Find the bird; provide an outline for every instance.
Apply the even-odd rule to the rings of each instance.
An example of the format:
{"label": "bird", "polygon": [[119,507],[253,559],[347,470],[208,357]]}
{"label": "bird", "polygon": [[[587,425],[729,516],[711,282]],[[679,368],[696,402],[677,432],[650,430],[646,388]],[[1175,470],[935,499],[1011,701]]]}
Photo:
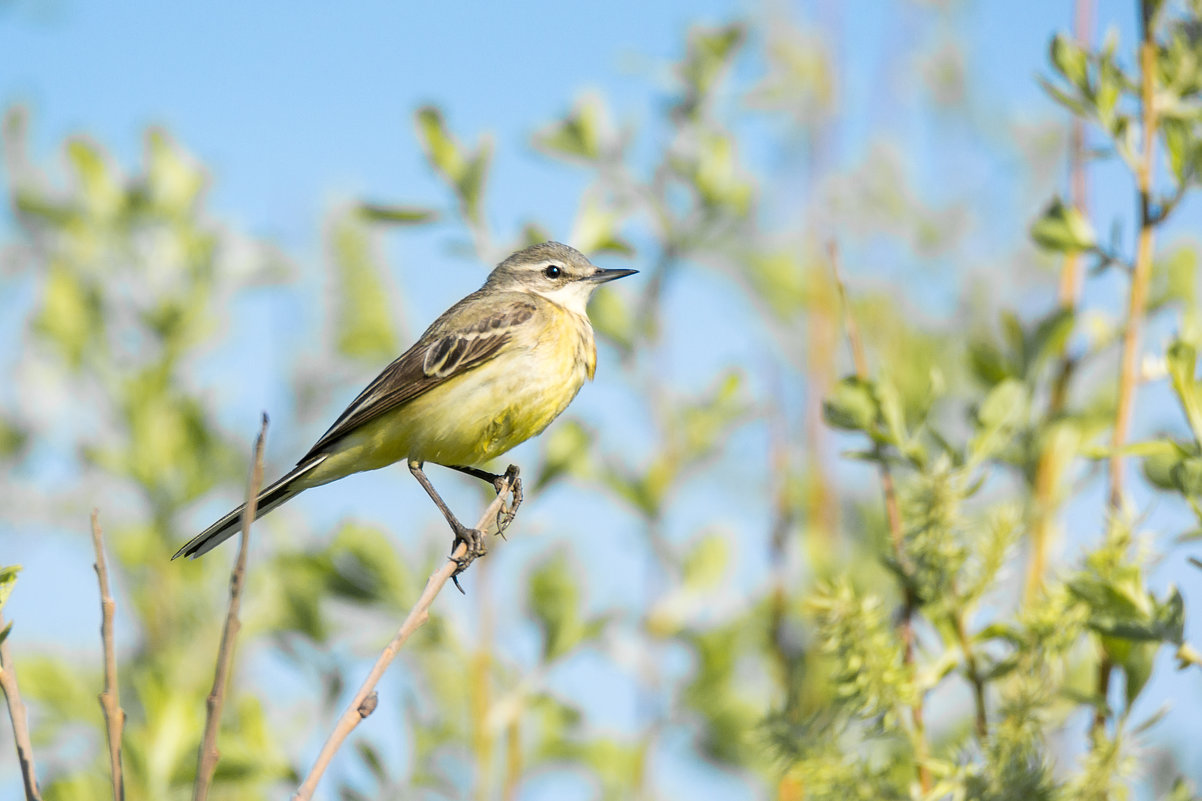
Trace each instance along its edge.
{"label": "bird", "polygon": [[[504,474],[493,474],[481,467],[542,431],[567,407],[596,369],[595,337],[585,308],[591,295],[602,284],[639,272],[632,269],[601,269],[573,247],[549,240],[517,251],[496,265],[481,288],[451,306],[427,328],[418,340],[371,381],[289,472],[257,495],[256,520],[304,491],[359,472],[373,470],[403,461],[445,517],[454,534],[453,552],[460,542],[467,544],[466,554],[458,559],[457,574],[484,551],[484,533],[461,524],[432,485],[422,466],[429,461],[492,483],[498,492],[516,482],[516,466]],[[226,514],[181,547],[172,558],[201,556],[240,530],[244,504]],[[522,496],[517,483],[511,513]]]}

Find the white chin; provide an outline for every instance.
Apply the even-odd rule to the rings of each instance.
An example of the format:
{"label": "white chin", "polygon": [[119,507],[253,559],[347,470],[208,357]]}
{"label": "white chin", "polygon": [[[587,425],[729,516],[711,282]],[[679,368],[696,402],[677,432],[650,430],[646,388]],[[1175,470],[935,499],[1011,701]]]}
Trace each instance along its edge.
{"label": "white chin", "polygon": [[585,282],[577,281],[553,290],[538,292],[542,296],[561,306],[582,316],[586,315],[587,303],[596,284]]}

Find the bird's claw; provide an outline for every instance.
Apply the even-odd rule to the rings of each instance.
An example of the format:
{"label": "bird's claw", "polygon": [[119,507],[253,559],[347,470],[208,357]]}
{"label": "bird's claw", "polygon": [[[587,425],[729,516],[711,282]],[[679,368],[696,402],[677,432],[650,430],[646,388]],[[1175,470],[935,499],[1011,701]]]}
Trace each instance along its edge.
{"label": "bird's claw", "polygon": [[[463,590],[458,580],[458,575],[464,572],[473,561],[487,553],[486,540],[482,531],[464,526],[456,528],[452,549],[452,555],[448,558],[456,564],[456,569],[451,578],[462,594]],[[454,555],[461,543],[466,546],[464,553],[458,557]]]}
{"label": "bird's claw", "polygon": [[497,514],[496,521],[498,534],[504,537],[504,532],[514,519],[523,499],[523,489],[518,466],[510,464],[504,474],[500,475],[493,483],[498,495],[507,489],[512,497],[512,502],[508,504],[503,503]]}

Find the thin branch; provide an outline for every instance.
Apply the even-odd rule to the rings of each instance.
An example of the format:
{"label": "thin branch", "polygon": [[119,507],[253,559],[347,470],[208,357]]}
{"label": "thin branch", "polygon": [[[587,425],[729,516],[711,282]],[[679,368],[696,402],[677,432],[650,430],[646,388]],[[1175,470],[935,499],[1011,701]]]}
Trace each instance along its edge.
{"label": "thin branch", "polygon": [[126,715],[120,705],[113,625],[115,602],[111,592],[107,567],[102,540],[103,536],[98,517],[99,511],[94,509],[91,515],[91,530],[96,560],[94,566],[98,579],[102,614],[101,633],[104,658],[104,690],[97,696],[105,719],[110,762],[110,771],[114,801],[123,801],[125,795],[121,752],[122,736]]}
{"label": "thin branch", "polygon": [[198,757],[198,765],[193,794],[194,801],[204,801],[207,797],[219,757],[216,741],[233,659],[234,644],[241,625],[238,615],[247,562],[250,527],[256,516],[258,495],[262,483],[264,442],[269,419],[264,413],[259,433],[256,439],[248,486],[246,505],[243,512],[239,548],[230,583],[230,600],[220,643],[213,686],[206,702],[206,723]]}
{"label": "thin branch", "polygon": [[[356,726],[374,710],[375,688],[386,670],[410,636],[429,619],[429,608],[443,587],[457,569],[455,560],[467,554],[466,543],[460,543],[446,563],[429,577],[424,589],[411,611],[376,661],[368,675],[340,718],[322,748],[312,768],[293,797],[293,801],[304,801],[311,799],[322,776],[339,748]],[[480,517],[477,528],[483,531],[494,525],[508,495],[517,479],[515,470],[504,475],[505,481],[497,495]]]}
{"label": "thin branch", "polygon": [[974,650],[969,637],[963,614],[957,611],[952,614],[952,621],[965,661],[966,673],[974,692],[975,714],[975,728],[978,739],[984,744],[988,736],[988,724],[985,689],[985,681],[981,674]]}
{"label": "thin branch", "polygon": [[[1136,173],[1140,221],[1135,266],[1132,276],[1127,313],[1128,320],[1123,339],[1120,367],[1118,398],[1109,465],[1109,486],[1108,505],[1110,525],[1118,523],[1124,504],[1124,460],[1122,454],[1132,414],[1136,384],[1136,366],[1141,330],[1147,303],[1147,294],[1152,265],[1154,224],[1151,196],[1156,134],[1158,120],[1155,102],[1156,48],[1151,27],[1151,3],[1145,0],[1142,6],[1144,20],[1139,55],[1141,80],[1140,97],[1142,116],[1142,150]],[[1097,694],[1101,700],[1092,727],[1095,734],[1103,730],[1106,723],[1110,676],[1113,666],[1109,656],[1104,655],[1098,667]]]}
{"label": "thin branch", "polygon": [[1109,468],[1109,506],[1113,518],[1121,512],[1124,500],[1124,462],[1121,450],[1125,443],[1133,409],[1138,351],[1152,265],[1154,226],[1152,215],[1151,190],[1157,123],[1157,111],[1154,99],[1155,86],[1156,50],[1151,31],[1145,27],[1143,41],[1140,47],[1141,92],[1143,147],[1136,174],[1140,219],[1135,266],[1132,277],[1127,313],[1128,321],[1123,339],[1118,397]]}
{"label": "thin branch", "polygon": [[504,801],[514,801],[517,797],[522,771],[522,758],[519,716],[515,715],[507,722],[505,730],[505,766],[501,796]]}
{"label": "thin branch", "polygon": [[[857,375],[864,380],[868,379],[867,360],[857,324],[851,310],[846,290],[839,269],[839,252],[837,243],[832,239],[828,244],[828,254],[832,272],[844,313],[844,321]],[[885,460],[880,460],[878,467],[895,559],[903,572],[909,574],[909,562],[905,554],[901,514],[891,470]],[[923,699],[920,693],[911,709],[916,739],[916,757],[919,782],[924,793],[929,793],[933,784],[928,764],[929,754],[925,734]],[[903,582],[904,599],[898,626],[904,647],[903,658],[906,666],[913,666],[915,659],[913,617],[917,600],[908,582]]]}
{"label": "thin branch", "polygon": [[[1031,530],[1031,556],[1028,564],[1024,593],[1024,600],[1030,602],[1042,586],[1055,516],[1055,492],[1065,466],[1057,463],[1050,448],[1045,448],[1040,454],[1032,484],[1034,496]],[[1084,216],[1088,216],[1088,180],[1085,120],[1079,116],[1074,116],[1070,132],[1069,149],[1071,205]],[[1085,254],[1074,251],[1065,255],[1061,270],[1059,288],[1059,305],[1062,310],[1074,312],[1079,304],[1083,280]],[[1058,417],[1066,405],[1069,383],[1076,370],[1076,360],[1069,355],[1066,342],[1061,348],[1045,420],[1051,421]],[[1094,0],[1074,0],[1074,38],[1086,47],[1093,38]]]}
{"label": "thin branch", "polygon": [[[27,801],[41,801],[41,794],[37,784],[32,747],[28,727],[28,717],[26,708],[20,695],[17,676],[8,646],[8,638],[3,638],[0,642],[0,688],[4,691],[10,716],[17,753]],[[4,617],[0,613],[0,632],[5,632]]]}

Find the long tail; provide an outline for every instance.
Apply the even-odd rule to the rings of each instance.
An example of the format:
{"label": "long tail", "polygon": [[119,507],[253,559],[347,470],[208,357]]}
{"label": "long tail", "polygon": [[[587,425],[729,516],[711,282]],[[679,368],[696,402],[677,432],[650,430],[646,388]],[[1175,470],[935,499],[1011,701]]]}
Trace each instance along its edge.
{"label": "long tail", "polygon": [[[294,484],[325,460],[326,455],[322,454],[300,464],[286,475],[259,493],[256,514],[256,520],[281,505],[311,485],[295,488]],[[181,556],[198,557],[206,553],[233,535],[240,530],[245,503],[225,515],[184,545],[172,558],[173,560]]]}

